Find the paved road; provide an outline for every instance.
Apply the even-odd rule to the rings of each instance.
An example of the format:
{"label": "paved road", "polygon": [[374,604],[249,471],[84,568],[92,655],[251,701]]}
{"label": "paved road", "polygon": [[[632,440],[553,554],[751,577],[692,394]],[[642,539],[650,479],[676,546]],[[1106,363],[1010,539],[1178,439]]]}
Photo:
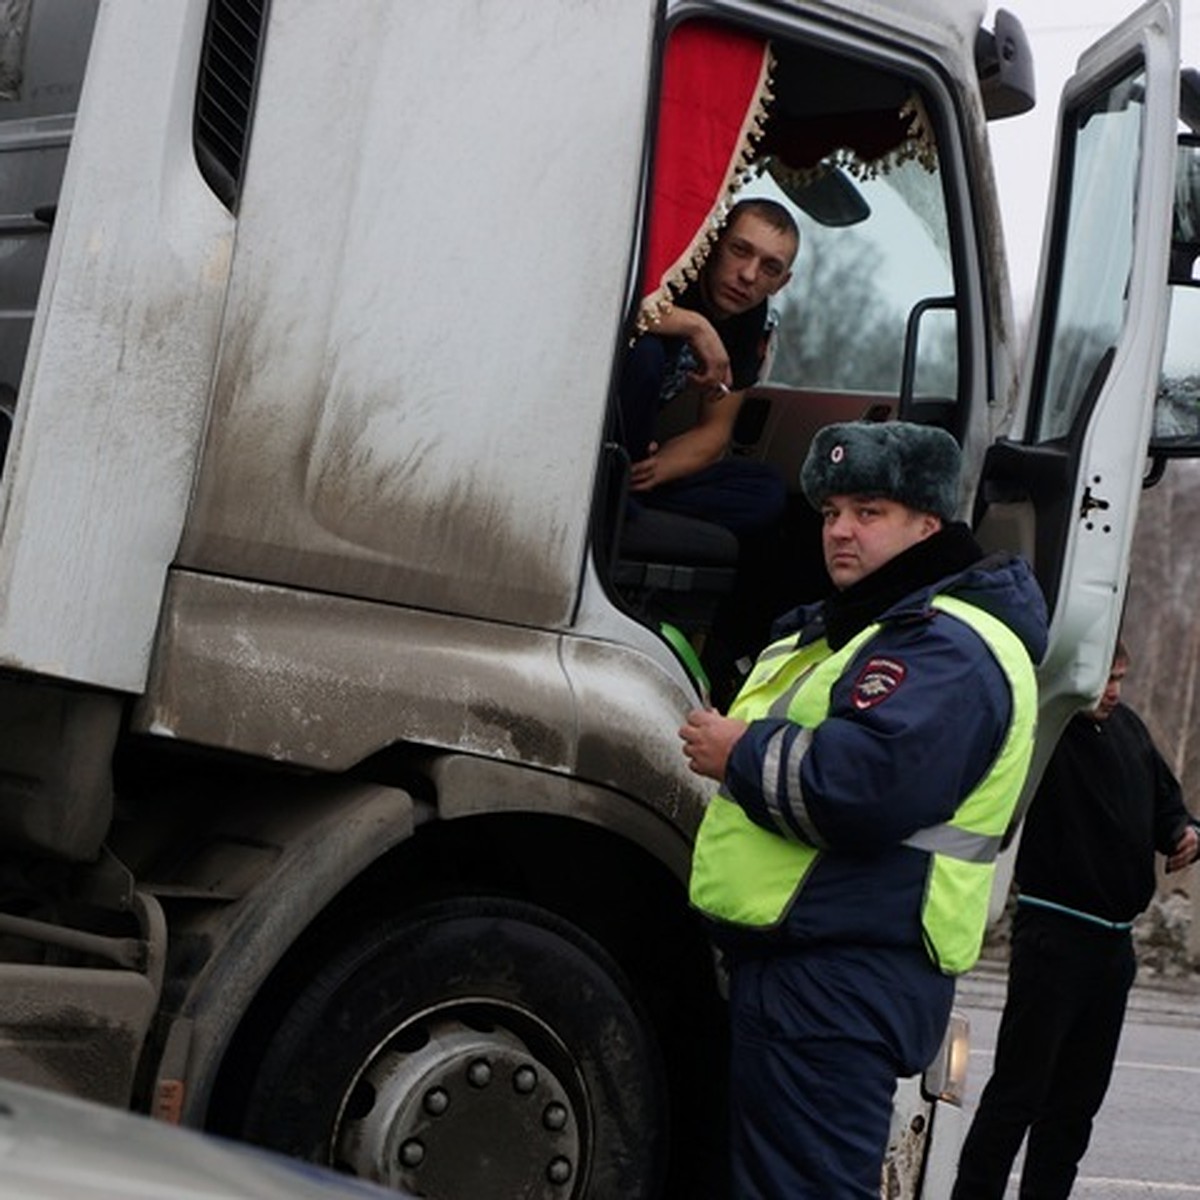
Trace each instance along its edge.
{"label": "paved road", "polygon": [[[1200,995],[1140,986],[1134,991],[1109,1093],[1098,1119],[1072,1195],[1077,1200],[1200,1200]],[[958,1005],[971,1019],[972,1047],[967,1101],[968,1120],[989,1072],[1004,989],[1003,972],[993,968],[974,972],[960,984]],[[1017,1197],[1015,1176],[1006,1195]]]}

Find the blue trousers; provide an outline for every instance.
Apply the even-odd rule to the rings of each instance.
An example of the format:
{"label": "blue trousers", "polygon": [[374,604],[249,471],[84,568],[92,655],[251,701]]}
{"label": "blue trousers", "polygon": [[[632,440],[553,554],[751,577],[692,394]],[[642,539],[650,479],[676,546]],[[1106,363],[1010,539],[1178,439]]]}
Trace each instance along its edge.
{"label": "blue trousers", "polygon": [[937,973],[922,950],[880,947],[823,947],[737,963],[731,974],[731,1151],[734,1200],[878,1200],[897,1077],[920,1072],[937,1053],[949,1014],[954,983]]}

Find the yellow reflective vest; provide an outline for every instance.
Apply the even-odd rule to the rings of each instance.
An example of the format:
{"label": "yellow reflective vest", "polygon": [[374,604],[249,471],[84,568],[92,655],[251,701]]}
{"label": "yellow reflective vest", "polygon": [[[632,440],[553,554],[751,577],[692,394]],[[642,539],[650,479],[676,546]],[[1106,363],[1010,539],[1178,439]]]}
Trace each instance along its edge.
{"label": "yellow reflective vest", "polygon": [[[902,844],[929,857],[921,916],[926,948],[936,966],[947,975],[965,972],[977,961],[986,923],[995,860],[1027,773],[1035,729],[1037,702],[1034,669],[1024,645],[1006,624],[976,606],[951,596],[936,596],[932,607],[965,623],[983,639],[1008,681],[1012,700],[1009,725],[1000,750],[980,783],[961,801],[950,821],[917,831]],[[775,833],[753,822],[723,788],[709,803],[694,849],[690,894],[693,905],[714,919],[746,928],[768,929],[781,925],[825,850],[782,832]],[[769,646],[759,658],[728,714],[748,722],[767,717],[786,718],[804,728],[808,738],[828,715],[833,685],[882,626],[874,623],[834,653],[823,638],[797,649],[795,634]]]}

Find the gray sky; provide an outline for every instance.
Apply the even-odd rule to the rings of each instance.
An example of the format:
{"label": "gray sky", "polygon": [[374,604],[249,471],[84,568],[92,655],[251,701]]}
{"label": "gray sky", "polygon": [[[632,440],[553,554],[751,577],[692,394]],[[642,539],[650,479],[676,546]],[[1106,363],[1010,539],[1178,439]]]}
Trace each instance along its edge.
{"label": "gray sky", "polygon": [[[1041,245],[1059,96],[1082,51],[1140,5],[1130,0],[1032,0],[1003,0],[989,5],[989,26],[997,8],[1005,8],[1021,19],[1034,56],[1038,102],[1032,113],[992,124],[990,132],[1004,217],[1012,281],[1018,316],[1024,316],[1031,306]],[[1200,66],[1200,0],[1183,0],[1183,57],[1186,64]]]}

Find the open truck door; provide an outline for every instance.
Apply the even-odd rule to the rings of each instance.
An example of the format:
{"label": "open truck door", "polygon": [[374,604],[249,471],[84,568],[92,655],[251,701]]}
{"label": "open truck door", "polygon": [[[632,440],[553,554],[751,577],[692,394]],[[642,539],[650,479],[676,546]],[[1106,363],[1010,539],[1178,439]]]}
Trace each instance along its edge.
{"label": "open truck door", "polygon": [[[1168,262],[1171,243],[1179,98],[1179,0],[1152,0],[1083,54],[1061,100],[1055,160],[1032,331],[1013,436],[997,443],[989,451],[979,495],[979,533],[984,544],[1020,545],[1033,563],[1051,614],[1049,649],[1039,670],[1040,720],[1036,755],[1018,815],[1023,815],[1046,760],[1070,715],[1099,696],[1108,671],[1122,612],[1139,499],[1144,483],[1168,318]],[[1002,906],[1012,869],[999,871],[993,909]]]}

